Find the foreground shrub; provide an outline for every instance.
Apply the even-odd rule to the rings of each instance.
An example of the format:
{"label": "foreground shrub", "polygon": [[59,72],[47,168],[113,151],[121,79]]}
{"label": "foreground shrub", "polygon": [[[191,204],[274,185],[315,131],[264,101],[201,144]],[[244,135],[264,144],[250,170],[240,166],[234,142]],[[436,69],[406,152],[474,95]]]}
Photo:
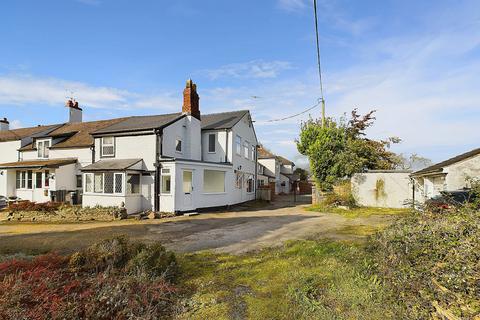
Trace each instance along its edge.
{"label": "foreground shrub", "polygon": [[[122,319],[131,318],[152,319],[167,318],[171,316],[177,290],[173,282],[177,272],[175,257],[158,244],[146,245],[130,242],[124,238],[114,238],[100,243],[67,257],[54,254],[43,255],[31,260],[11,260],[0,263],[0,319]],[[149,260],[151,265],[135,268],[136,273],[131,272],[131,265],[137,266],[138,262]],[[170,274],[168,279],[164,274]]]}
{"label": "foreground shrub", "polygon": [[49,212],[53,212],[59,209],[63,204],[64,203],[54,202],[50,202],[40,203],[32,202],[27,200],[25,201],[21,201],[17,203],[12,203],[9,207],[9,211],[14,212],[26,211]]}
{"label": "foreground shrub", "polygon": [[372,240],[371,251],[376,257],[377,270],[392,288],[392,299],[403,301],[412,319],[430,319],[433,314],[442,318],[460,317],[464,319],[472,319],[480,313],[480,214],[478,210],[464,209],[459,211],[440,214],[424,213],[417,213],[409,216],[394,224],[378,235]]}
{"label": "foreground shrub", "polygon": [[356,202],[352,193],[350,180],[339,183],[335,186],[331,192],[326,193],[321,202],[320,205],[327,207],[331,207],[344,206],[351,208],[357,207]]}

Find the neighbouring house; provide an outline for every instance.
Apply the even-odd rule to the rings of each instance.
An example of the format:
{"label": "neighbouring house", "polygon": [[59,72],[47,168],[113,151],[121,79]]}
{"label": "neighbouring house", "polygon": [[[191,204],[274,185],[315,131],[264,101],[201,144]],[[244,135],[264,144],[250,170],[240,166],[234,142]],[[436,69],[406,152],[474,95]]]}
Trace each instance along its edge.
{"label": "neighbouring house", "polygon": [[274,154],[262,146],[260,146],[258,150],[258,163],[264,168],[261,168],[262,175],[260,177],[259,185],[267,181],[270,183],[275,182],[275,194],[285,193],[287,194],[293,192],[294,183],[299,179],[294,173],[295,164],[291,161],[283,157]]}
{"label": "neighbouring house", "polygon": [[10,130],[6,119],[0,121],[0,195],[39,202],[52,201],[64,201],[71,199],[86,206],[124,206],[129,213],[151,210],[169,212],[186,212],[208,207],[227,206],[255,199],[257,167],[257,139],[249,110],[244,110],[204,115],[200,113],[199,100],[196,85],[189,79],[184,91],[182,111],[177,113],[151,116],[137,116],[90,122],[82,122],[82,110],[74,100],[67,101],[70,121],[62,124]]}
{"label": "neighbouring house", "polygon": [[452,191],[459,190],[470,187],[470,179],[480,179],[480,148],[478,148],[462,154],[415,172],[411,174],[411,178],[415,180],[415,187],[419,195],[416,200],[421,202],[440,194],[441,191]]}

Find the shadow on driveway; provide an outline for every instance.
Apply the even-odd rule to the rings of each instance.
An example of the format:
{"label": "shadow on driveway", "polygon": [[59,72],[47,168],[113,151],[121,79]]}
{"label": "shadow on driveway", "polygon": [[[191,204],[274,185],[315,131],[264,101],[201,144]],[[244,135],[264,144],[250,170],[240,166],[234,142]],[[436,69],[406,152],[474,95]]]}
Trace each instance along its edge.
{"label": "shadow on driveway", "polygon": [[240,245],[244,242],[250,243],[267,235],[286,227],[291,224],[301,223],[310,219],[316,219],[320,217],[296,214],[252,216],[224,217],[220,214],[216,217],[205,218],[201,216],[186,220],[182,220],[159,223],[141,223],[130,225],[108,226],[72,231],[33,233],[35,234],[6,235],[0,236],[0,253],[13,253],[22,252],[30,254],[52,251],[57,251],[61,253],[70,253],[104,239],[125,234],[132,239],[147,241],[159,241],[168,248],[180,252],[189,252],[207,249],[214,249],[226,247],[233,245]]}

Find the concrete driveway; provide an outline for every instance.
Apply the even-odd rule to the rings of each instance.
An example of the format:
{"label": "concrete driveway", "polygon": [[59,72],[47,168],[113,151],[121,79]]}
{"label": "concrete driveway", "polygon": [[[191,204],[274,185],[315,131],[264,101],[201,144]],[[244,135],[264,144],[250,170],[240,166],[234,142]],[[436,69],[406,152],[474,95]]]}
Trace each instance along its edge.
{"label": "concrete driveway", "polygon": [[192,252],[206,249],[237,254],[270,246],[281,245],[285,240],[314,238],[322,237],[340,239],[349,239],[358,235],[349,235],[338,231],[354,226],[376,226],[389,223],[389,217],[381,216],[372,216],[367,218],[349,219],[339,215],[308,212],[303,209],[311,199],[304,197],[294,204],[291,197],[280,197],[272,205],[257,207],[244,206],[228,212],[207,213],[191,217],[178,217],[166,220],[122,221],[107,223],[100,222],[69,224],[0,224],[0,252],[9,253],[21,251],[31,252],[56,250],[62,252],[70,252],[105,238],[117,235],[125,234],[131,238],[146,241],[160,241],[169,249],[179,252]]}

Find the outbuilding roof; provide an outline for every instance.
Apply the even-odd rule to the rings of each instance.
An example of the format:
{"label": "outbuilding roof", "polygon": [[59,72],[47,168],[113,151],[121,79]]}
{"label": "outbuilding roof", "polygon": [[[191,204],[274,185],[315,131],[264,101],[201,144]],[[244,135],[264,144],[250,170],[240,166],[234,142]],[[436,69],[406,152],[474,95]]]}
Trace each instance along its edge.
{"label": "outbuilding roof", "polygon": [[136,164],[142,161],[142,159],[113,159],[109,160],[101,160],[83,168],[82,171],[121,171],[126,170],[130,168]]}
{"label": "outbuilding roof", "polygon": [[0,169],[17,169],[15,168],[22,169],[20,168],[29,169],[55,168],[65,165],[72,164],[77,162],[77,158],[67,158],[63,159],[42,160],[24,161],[20,161],[0,164]]}
{"label": "outbuilding roof", "polygon": [[438,173],[443,171],[443,168],[456,163],[467,159],[480,154],[480,148],[475,149],[462,154],[456,156],[428,167],[413,173],[412,172],[412,176],[416,176],[433,173]]}

